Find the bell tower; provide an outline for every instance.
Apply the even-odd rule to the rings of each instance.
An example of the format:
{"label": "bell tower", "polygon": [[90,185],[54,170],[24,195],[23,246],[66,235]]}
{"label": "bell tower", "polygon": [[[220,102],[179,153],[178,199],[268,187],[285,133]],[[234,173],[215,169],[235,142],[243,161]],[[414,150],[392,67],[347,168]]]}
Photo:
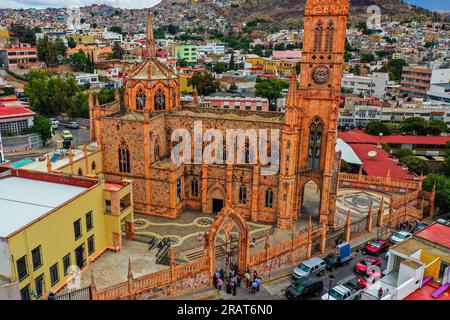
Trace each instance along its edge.
{"label": "bell tower", "polygon": [[[289,103],[286,103],[285,128],[282,133],[280,185],[280,189],[286,186],[286,191],[292,189],[295,196],[283,195],[279,203],[287,209],[280,208],[278,219],[278,227],[289,227],[293,219],[300,215],[304,199],[304,191],[306,183],[313,181],[317,186],[320,193],[319,222],[334,226],[335,207],[338,172],[335,159],[335,148],[342,74],[344,61],[345,44],[349,7],[349,0],[307,0],[305,10],[301,72],[299,85],[296,81],[291,81],[290,93],[298,96],[294,104],[292,97],[288,96]],[[287,160],[296,162],[295,173],[282,166]],[[295,174],[295,188],[291,187],[290,181]]]}

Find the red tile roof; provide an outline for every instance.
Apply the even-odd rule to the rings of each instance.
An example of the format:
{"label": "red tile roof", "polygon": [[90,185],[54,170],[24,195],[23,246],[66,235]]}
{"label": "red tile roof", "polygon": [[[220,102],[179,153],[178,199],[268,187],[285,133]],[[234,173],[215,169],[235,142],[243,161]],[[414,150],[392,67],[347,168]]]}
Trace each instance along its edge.
{"label": "red tile roof", "polygon": [[0,107],[0,119],[14,118],[19,117],[30,116],[34,116],[35,114],[34,112],[26,108],[22,107]]}
{"label": "red tile roof", "polygon": [[354,129],[356,130],[340,131],[339,130],[338,137],[348,143],[370,143],[374,144],[383,142],[390,144],[416,144],[439,145],[444,145],[450,141],[450,136],[421,136],[403,135],[379,136],[375,136],[367,134],[364,130]]}
{"label": "red tile roof", "polygon": [[[350,146],[355,152],[359,158],[363,163],[363,170],[368,176],[387,177],[388,171],[391,178],[408,180],[414,177],[408,170],[405,166],[400,165],[395,161],[396,159],[381,148],[379,148],[373,144],[350,144]],[[375,151],[376,154],[373,158],[368,155],[370,151]]]}
{"label": "red tile roof", "polygon": [[443,247],[450,249],[450,227],[439,223],[435,223],[427,227],[416,233],[415,236],[437,244]]}

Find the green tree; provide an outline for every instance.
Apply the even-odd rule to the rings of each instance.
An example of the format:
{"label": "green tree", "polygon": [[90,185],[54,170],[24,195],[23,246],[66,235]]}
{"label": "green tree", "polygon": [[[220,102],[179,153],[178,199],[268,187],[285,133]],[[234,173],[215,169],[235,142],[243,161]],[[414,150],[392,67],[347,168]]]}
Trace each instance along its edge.
{"label": "green tree", "polygon": [[275,103],[276,99],[281,98],[282,94],[282,90],[289,88],[289,82],[284,80],[278,79],[273,78],[265,79],[258,78],[255,88],[256,88],[256,95],[266,98],[270,101],[273,106]]}
{"label": "green tree", "polygon": [[9,30],[12,35],[12,37],[22,43],[28,43],[34,45],[36,44],[36,33],[41,33],[42,30],[38,27],[32,27],[34,28],[21,24],[15,24],[17,25],[12,25],[9,29]]}
{"label": "green tree", "polygon": [[427,174],[429,171],[428,161],[425,160],[414,156],[409,155],[411,156],[406,156],[399,159],[399,162],[404,165],[408,167],[410,171],[415,173],[418,174]]}
{"label": "green tree", "polygon": [[435,119],[433,119],[429,121],[428,120],[426,128],[427,132],[429,135],[438,136],[442,134],[442,133],[446,133],[448,130],[448,128],[446,124],[443,120]]}
{"label": "green tree", "polygon": [[427,122],[424,118],[420,117],[412,117],[404,120],[400,125],[401,130],[406,133],[408,134],[419,135],[426,135],[427,133]]}
{"label": "green tree", "polygon": [[33,126],[28,129],[26,133],[36,133],[40,134],[44,142],[51,138],[51,124],[49,120],[42,116],[38,115],[34,117],[34,119]]}
{"label": "green tree", "polygon": [[408,148],[404,148],[406,149],[400,149],[395,151],[395,156],[400,159],[406,156],[413,156],[414,154],[413,150],[412,150]]}
{"label": "green tree", "polygon": [[220,84],[218,80],[209,72],[205,72],[201,73],[199,72],[195,72],[189,80],[188,78],[188,85],[197,88],[199,94],[205,96],[211,95],[220,89]]}
{"label": "green tree", "polygon": [[423,183],[423,190],[426,191],[431,192],[434,186],[436,186],[436,205],[438,209],[438,214],[441,212],[450,212],[450,178],[444,175],[434,174],[429,174],[426,178]]}
{"label": "green tree", "polygon": [[214,72],[220,74],[227,71],[228,69],[226,64],[222,62],[218,62],[214,64],[212,69],[213,71]]}
{"label": "green tree", "polygon": [[375,60],[375,56],[371,53],[367,53],[369,54],[363,54],[361,57],[360,61],[364,63],[370,63],[374,61]]}
{"label": "green tree", "polygon": [[231,53],[230,61],[228,66],[228,70],[235,70],[234,54],[234,52]]}
{"label": "green tree", "polygon": [[63,59],[66,57],[67,47],[64,42],[62,38],[58,37],[54,43],[57,56],[61,56],[62,60]]}
{"label": "green tree", "polygon": [[123,34],[122,28],[118,26],[113,26],[109,28],[109,32],[110,31],[114,33]]}
{"label": "green tree", "polygon": [[377,135],[377,136],[381,134],[385,135],[389,135],[392,133],[391,132],[388,126],[384,123],[380,121],[372,120],[374,121],[371,121],[367,124],[365,129],[368,134],[373,135]]}
{"label": "green tree", "polygon": [[83,50],[80,49],[78,53],[72,55],[69,60],[70,66],[71,64],[75,71],[86,71],[88,67],[88,59],[86,55]]}
{"label": "green tree", "polygon": [[112,55],[113,59],[117,59],[120,60],[122,59],[124,54],[125,54],[125,51],[119,43],[115,43],[113,49],[113,53]]}
{"label": "green tree", "polygon": [[58,61],[57,59],[58,53],[57,46],[56,48],[55,44],[48,39],[47,35],[44,36],[44,37],[37,42],[37,53],[38,59],[46,63],[47,66],[53,66],[57,65]]}
{"label": "green tree", "polygon": [[73,49],[74,48],[75,48],[77,44],[75,40],[71,37],[68,39],[68,47]]}
{"label": "green tree", "polygon": [[439,169],[439,173],[440,173],[448,177],[450,177],[450,157],[447,157],[441,164]]}
{"label": "green tree", "polygon": [[392,80],[396,81],[400,80],[403,67],[408,66],[408,65],[405,60],[401,59],[393,59],[388,62],[388,64],[380,69],[381,72],[388,72],[390,80]]}
{"label": "green tree", "polygon": [[187,60],[183,58],[184,59],[180,59],[177,61],[177,65],[180,67],[186,67],[188,66],[188,62]]}

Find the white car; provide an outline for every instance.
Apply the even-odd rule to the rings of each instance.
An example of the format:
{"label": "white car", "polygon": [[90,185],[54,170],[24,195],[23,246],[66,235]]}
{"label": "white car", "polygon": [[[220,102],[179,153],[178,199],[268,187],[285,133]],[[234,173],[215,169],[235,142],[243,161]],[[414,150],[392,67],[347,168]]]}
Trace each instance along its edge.
{"label": "white car", "polygon": [[411,233],[404,231],[400,231],[391,236],[389,241],[394,244],[396,244],[405,240],[411,237],[412,235]]}

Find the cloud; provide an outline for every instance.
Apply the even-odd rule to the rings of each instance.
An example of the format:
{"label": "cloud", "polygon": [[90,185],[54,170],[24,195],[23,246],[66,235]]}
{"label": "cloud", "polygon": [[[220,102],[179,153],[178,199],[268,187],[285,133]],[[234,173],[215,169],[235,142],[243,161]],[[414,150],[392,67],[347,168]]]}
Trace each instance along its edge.
{"label": "cloud", "polygon": [[93,4],[105,4],[110,5],[114,7],[127,8],[144,8],[158,4],[162,0],[57,0],[59,1],[51,0],[0,0],[0,8],[37,8],[58,7],[81,6],[85,6]]}

